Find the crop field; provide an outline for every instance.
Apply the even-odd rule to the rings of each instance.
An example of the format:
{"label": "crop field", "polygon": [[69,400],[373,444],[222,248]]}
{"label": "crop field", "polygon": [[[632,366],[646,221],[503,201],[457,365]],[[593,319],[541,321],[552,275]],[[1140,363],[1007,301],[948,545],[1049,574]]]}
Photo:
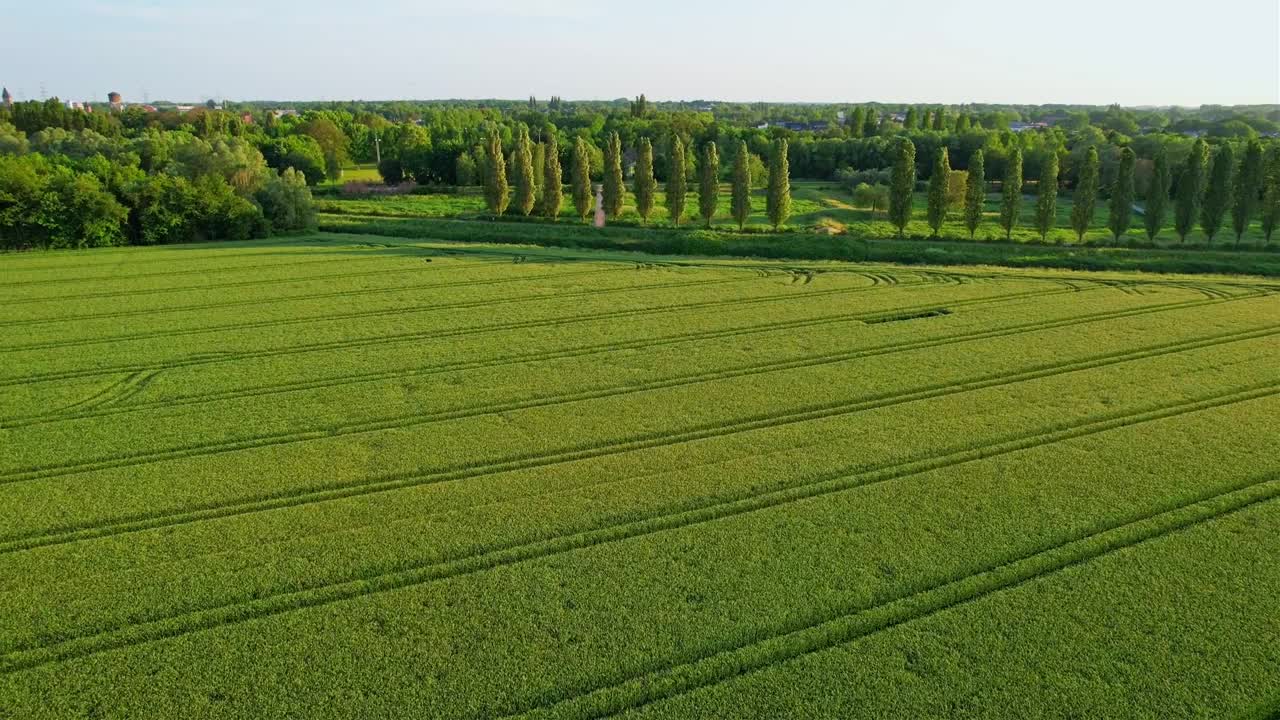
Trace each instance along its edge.
{"label": "crop field", "polygon": [[698,259],[320,234],[284,240],[0,256],[0,718],[491,718],[1268,717],[1280,705],[1280,282],[1250,278]]}

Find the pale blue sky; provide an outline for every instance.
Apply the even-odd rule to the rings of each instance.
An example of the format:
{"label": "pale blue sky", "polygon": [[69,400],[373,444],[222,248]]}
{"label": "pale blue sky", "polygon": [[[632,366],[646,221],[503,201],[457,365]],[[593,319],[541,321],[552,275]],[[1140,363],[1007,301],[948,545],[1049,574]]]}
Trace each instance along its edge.
{"label": "pale blue sky", "polygon": [[45,93],[68,99],[98,99],[117,89],[129,100],[154,99],[335,99],[547,97],[606,99],[645,92],[652,99],[698,99],[857,102],[861,101],[1174,104],[1280,103],[1280,0],[1151,1],[878,0],[736,0],[732,2],[563,0],[216,0],[51,0],[41,3],[0,0],[4,41],[0,49],[0,83],[27,100]]}

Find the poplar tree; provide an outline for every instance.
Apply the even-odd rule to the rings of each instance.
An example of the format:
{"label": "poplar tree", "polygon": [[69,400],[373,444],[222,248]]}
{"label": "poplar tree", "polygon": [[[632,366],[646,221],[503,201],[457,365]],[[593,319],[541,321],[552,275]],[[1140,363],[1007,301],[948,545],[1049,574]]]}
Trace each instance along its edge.
{"label": "poplar tree", "polygon": [[962,134],[968,132],[971,128],[971,120],[967,114],[961,114],[957,119],[955,129],[956,134]]}
{"label": "poplar tree", "polygon": [[1021,189],[1023,180],[1022,167],[1022,155],[1020,149],[1014,148],[1006,163],[1006,173],[1003,181],[1000,220],[1000,224],[1006,233],[1006,240],[1011,239],[1012,230],[1017,226],[1019,217],[1022,196]]}
{"label": "poplar tree", "polygon": [[548,137],[545,142],[544,177],[542,196],[544,216],[553,220],[557,219],[562,203],[563,193],[562,180],[563,176],[559,156],[557,133],[552,129],[547,133]]}
{"label": "poplar tree", "polygon": [[532,154],[533,149],[527,128],[521,125],[515,152],[515,205],[522,215],[527,216],[534,210],[536,196],[536,186]]}
{"label": "poplar tree", "polygon": [[912,212],[912,201],[916,177],[915,158],[916,150],[914,144],[908,139],[904,137],[899,139],[891,175],[889,205],[889,219],[897,229],[899,238],[905,237],[905,229],[911,218]]}
{"label": "poplar tree", "polygon": [[926,107],[922,113],[920,123],[920,130],[928,130],[931,128],[932,118],[932,111]]}
{"label": "poplar tree", "polygon": [[670,148],[669,167],[666,189],[666,205],[672,222],[678,226],[682,222],[685,207],[687,188],[685,147],[678,135],[673,134]]}
{"label": "poplar tree", "polygon": [[1038,194],[1036,208],[1036,228],[1040,235],[1042,242],[1047,240],[1047,234],[1056,224],[1059,166],[1057,151],[1053,150],[1047,156],[1042,164],[1038,184]]}
{"label": "poplar tree", "polygon": [[914,106],[910,106],[906,112],[903,124],[905,130],[910,131],[917,128],[919,120],[918,109]]}
{"label": "poplar tree", "polygon": [[866,115],[865,110],[861,105],[853,110],[848,122],[851,136],[855,138],[864,138],[865,122]]}
{"label": "poplar tree", "polygon": [[1175,229],[1180,239],[1184,243],[1198,216],[1204,188],[1204,178],[1208,157],[1208,147],[1203,139],[1196,139],[1178,182],[1175,209]]}
{"label": "poplar tree", "polygon": [[945,131],[947,121],[945,108],[940,107],[934,111],[932,129],[936,131]]}
{"label": "poplar tree", "polygon": [[580,218],[585,220],[593,209],[593,195],[591,191],[590,170],[590,156],[585,142],[580,135],[575,141],[572,159],[571,173],[572,197],[575,210]]}
{"label": "poplar tree", "polygon": [[1230,145],[1224,143],[1214,155],[1202,205],[1200,222],[1201,227],[1207,238],[1208,243],[1212,243],[1216,234],[1220,229],[1232,194],[1231,185],[1234,160]]}
{"label": "poplar tree", "polygon": [[532,146],[532,151],[531,153],[535,192],[540,199],[541,191],[545,184],[546,158],[546,144],[543,142],[538,142]]}
{"label": "poplar tree", "polygon": [[1159,232],[1163,229],[1168,206],[1171,178],[1167,152],[1162,146],[1158,151],[1154,160],[1153,171],[1146,199],[1143,219],[1148,239],[1154,241]]}
{"label": "poplar tree", "polygon": [[731,206],[732,215],[741,232],[751,213],[750,188],[750,154],[745,141],[740,141],[734,161]]}
{"label": "poplar tree", "polygon": [[1099,160],[1096,147],[1090,147],[1083,167],[1081,168],[1074,196],[1071,217],[1072,226],[1081,242],[1092,223],[1097,196],[1099,177]]}
{"label": "poplar tree", "polygon": [[718,151],[714,142],[708,142],[705,146],[699,169],[700,174],[699,203],[700,214],[709,229],[716,212],[719,194],[719,177],[720,167]]}
{"label": "poplar tree", "polygon": [[979,149],[972,154],[969,163],[964,216],[965,226],[968,230],[972,239],[981,222],[985,205],[986,194],[984,153]]}
{"label": "poplar tree", "polygon": [[1262,227],[1265,243],[1270,244],[1275,229],[1280,223],[1280,146],[1276,146],[1270,151],[1265,174],[1264,183],[1262,213]]}
{"label": "poplar tree", "polygon": [[878,112],[873,108],[867,108],[864,123],[863,137],[872,137],[877,134],[879,127],[879,121]]}
{"label": "poplar tree", "polygon": [[775,230],[779,229],[791,215],[791,197],[789,173],[788,142],[784,139],[780,139],[775,142],[769,169],[767,197],[767,215]]}
{"label": "poplar tree", "polygon": [[927,209],[927,221],[932,230],[932,237],[937,239],[946,217],[948,180],[951,172],[947,147],[943,146],[938,149],[928,188]]}
{"label": "poplar tree", "polygon": [[621,213],[624,204],[625,190],[622,165],[622,153],[620,137],[616,131],[609,135],[605,150],[605,163],[603,183],[603,204],[606,214],[612,218],[617,218]]}
{"label": "poplar tree", "polygon": [[1132,211],[1134,196],[1134,169],[1136,158],[1134,151],[1127,147],[1122,150],[1117,174],[1112,186],[1110,200],[1108,226],[1113,234],[1113,239],[1117,240],[1131,227]]}
{"label": "poplar tree", "polygon": [[1235,181],[1235,198],[1232,210],[1233,229],[1235,233],[1237,246],[1246,231],[1256,211],[1261,188],[1263,171],[1263,154],[1261,145],[1256,139],[1249,142]]}
{"label": "poplar tree", "polygon": [[505,212],[509,202],[509,187],[506,175],[506,165],[500,138],[496,132],[490,136],[488,141],[487,158],[485,164],[485,195],[487,207],[490,213],[500,216]]}
{"label": "poplar tree", "polygon": [[636,207],[643,223],[647,223],[655,204],[656,184],[654,177],[653,150],[651,142],[648,138],[642,138],[639,145],[634,181],[634,193],[636,197]]}

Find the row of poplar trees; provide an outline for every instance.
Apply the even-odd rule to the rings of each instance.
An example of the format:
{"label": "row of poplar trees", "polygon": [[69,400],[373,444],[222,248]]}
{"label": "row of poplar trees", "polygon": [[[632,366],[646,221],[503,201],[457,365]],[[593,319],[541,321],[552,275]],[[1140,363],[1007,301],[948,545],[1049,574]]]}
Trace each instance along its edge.
{"label": "row of poplar trees", "polygon": [[[499,136],[491,135],[486,146],[484,174],[486,206],[492,215],[503,215],[511,207],[525,217],[537,210],[542,216],[555,221],[563,204],[562,170],[555,132],[548,134],[541,183],[535,182],[534,146],[526,128],[520,127],[516,141],[511,181]],[[769,165],[766,213],[775,230],[783,225],[792,213],[787,140],[775,141]],[[623,150],[618,132],[611,133],[604,149],[603,209],[608,217],[616,219],[622,214],[626,189],[622,166]],[[715,142],[707,142],[702,149],[698,170],[698,214],[709,228],[717,213],[720,191],[720,158]],[[643,137],[638,144],[632,191],[635,197],[635,208],[643,223],[647,223],[654,209],[659,189],[654,174],[653,143]],[[672,139],[664,204],[673,223],[679,225],[686,215],[687,187],[685,146],[678,136]],[[579,218],[588,219],[594,207],[590,170],[590,155],[584,139],[578,137],[571,156],[570,185],[573,206]],[[731,184],[731,215],[741,231],[751,214],[749,152],[745,142],[740,142],[734,157]],[[538,184],[543,188],[539,204]]]}
{"label": "row of poplar trees", "polygon": [[[1172,198],[1175,232],[1183,243],[1197,222],[1210,243],[1222,228],[1229,213],[1237,244],[1262,206],[1262,230],[1268,243],[1280,219],[1280,150],[1264,162],[1262,145],[1256,140],[1249,143],[1241,163],[1236,163],[1230,145],[1222,145],[1210,156],[1209,146],[1201,139],[1196,141],[1171,198],[1171,168],[1163,149],[1154,159],[1153,176],[1145,200],[1143,220],[1149,241],[1165,228]],[[902,238],[912,215],[912,197],[916,182],[916,150],[911,140],[900,139],[891,176],[889,218]],[[1135,191],[1134,183],[1135,153],[1127,147],[1122,151],[1117,175],[1110,190],[1108,228],[1116,239],[1131,229]],[[1080,241],[1091,227],[1099,190],[1099,161],[1096,149],[1090,149],[1075,188],[1070,223]],[[1056,223],[1059,168],[1057,154],[1050,154],[1041,170],[1034,216],[1035,228],[1043,242]],[[1020,219],[1023,180],[1021,152],[1014,148],[1003,179],[999,223],[1009,240]],[[934,237],[938,237],[947,213],[947,185],[951,172],[947,148],[938,151],[928,189],[926,217]],[[963,220],[971,238],[982,222],[986,196],[983,152],[978,150],[970,157]]]}

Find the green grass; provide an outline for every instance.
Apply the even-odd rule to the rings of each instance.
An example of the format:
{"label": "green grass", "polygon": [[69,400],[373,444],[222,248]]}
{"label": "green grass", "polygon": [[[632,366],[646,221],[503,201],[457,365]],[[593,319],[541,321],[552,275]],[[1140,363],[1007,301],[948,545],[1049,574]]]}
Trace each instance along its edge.
{"label": "green grass", "polygon": [[[897,231],[887,220],[885,213],[855,206],[849,189],[831,182],[794,181],[792,187],[792,213],[786,227],[804,232],[829,222],[841,223],[852,237],[860,239],[896,239]],[[484,201],[477,188],[463,188],[459,194],[430,194],[361,199],[328,199],[317,202],[321,213],[408,218],[487,218]],[[1083,244],[1207,248],[1228,248],[1237,245],[1230,227],[1219,233],[1212,245],[1198,228],[1192,231],[1184,244],[1173,231],[1171,212],[1164,229],[1153,242],[1147,240],[1141,215],[1133,213],[1131,229],[1117,241],[1107,227],[1109,210],[1105,198],[1097,203],[1091,228],[1084,236]],[[1000,194],[990,194],[987,198],[984,222],[971,239],[958,211],[951,213],[940,234],[940,238],[961,241],[1006,241],[1005,234],[999,224]],[[1082,245],[1069,224],[1073,205],[1069,194],[1058,197],[1056,228],[1050,231],[1043,242],[1066,245]],[[1026,196],[1021,204],[1019,222],[1009,238],[1018,243],[1042,243],[1042,239],[1034,229],[1036,197]],[[920,239],[933,236],[925,220],[927,194],[918,192],[914,198],[914,219],[905,231],[908,237]],[[765,192],[761,189],[752,193],[752,212],[746,227],[757,232],[771,229],[765,211]],[[731,218],[729,186],[722,186],[713,227],[723,230],[737,229]],[[620,218],[612,222],[626,226],[640,226],[633,195],[628,191]],[[1254,221],[1241,239],[1240,245],[1258,250],[1266,244],[1258,221]],[[672,227],[661,192],[649,223],[653,227]],[[687,200],[685,227],[704,227],[697,217],[698,198],[692,191]],[[566,196],[559,218],[576,222],[576,213]]]}
{"label": "green grass", "polygon": [[[1280,285],[1263,279],[797,260],[771,261],[320,234],[284,240],[0,256],[0,645],[0,717],[598,717],[625,712],[641,717],[1112,716],[1181,717],[1265,712],[1280,681],[1280,620],[1272,610],[1280,582],[1280,464],[1273,433],[1280,402]],[[440,227],[525,229],[525,224],[458,222]]]}

